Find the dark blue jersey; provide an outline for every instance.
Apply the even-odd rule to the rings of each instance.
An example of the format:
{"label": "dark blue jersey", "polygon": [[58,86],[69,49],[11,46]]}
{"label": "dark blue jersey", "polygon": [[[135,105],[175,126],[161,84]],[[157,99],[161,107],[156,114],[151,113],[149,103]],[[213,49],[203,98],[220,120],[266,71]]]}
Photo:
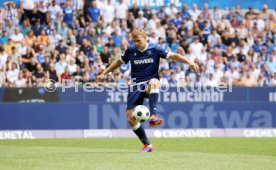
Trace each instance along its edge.
{"label": "dark blue jersey", "polygon": [[125,52],[121,57],[121,60],[125,63],[131,62],[131,77],[134,83],[137,83],[150,80],[150,79],[155,78],[159,79],[159,66],[160,58],[166,58],[168,55],[168,51],[163,48],[162,48],[156,44],[153,44],[149,43],[144,51],[139,50],[133,45],[128,46],[127,50]]}
{"label": "dark blue jersey", "polygon": [[66,6],[63,10],[64,15],[63,20],[64,22],[68,23],[73,22],[74,9],[73,8],[68,6],[67,8]]}

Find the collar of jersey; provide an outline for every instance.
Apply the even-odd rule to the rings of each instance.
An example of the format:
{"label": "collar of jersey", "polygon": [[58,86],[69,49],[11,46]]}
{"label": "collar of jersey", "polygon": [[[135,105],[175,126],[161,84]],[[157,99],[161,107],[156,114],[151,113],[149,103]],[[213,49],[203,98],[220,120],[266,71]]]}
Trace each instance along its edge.
{"label": "collar of jersey", "polygon": [[148,42],[144,50],[140,50],[137,48],[138,51],[142,52],[146,51],[148,47]]}

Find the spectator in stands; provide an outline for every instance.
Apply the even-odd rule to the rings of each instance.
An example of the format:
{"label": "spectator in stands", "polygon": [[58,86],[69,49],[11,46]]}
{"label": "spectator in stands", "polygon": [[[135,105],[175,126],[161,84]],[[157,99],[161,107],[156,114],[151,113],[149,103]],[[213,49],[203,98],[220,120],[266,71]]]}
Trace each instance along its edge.
{"label": "spectator in stands", "polygon": [[28,33],[31,29],[30,25],[28,21],[29,20],[23,20],[22,25],[19,26],[20,30],[20,31],[23,35],[24,37],[27,36]]}
{"label": "spectator in stands", "polygon": [[176,80],[184,80],[185,78],[185,72],[181,70],[181,67],[180,66],[176,66],[175,71],[175,76]]}
{"label": "spectator in stands", "polygon": [[267,61],[269,57],[267,50],[268,49],[264,46],[262,46],[261,49],[260,56],[263,61]]}
{"label": "spectator in stands", "polygon": [[201,12],[201,16],[202,15],[204,20],[207,20],[211,14],[209,10],[208,4],[206,3],[204,3],[203,8]]}
{"label": "spectator in stands", "polygon": [[148,20],[151,18],[152,14],[151,9],[150,11],[149,6],[150,5],[146,4],[145,3],[143,11],[144,15],[144,17]]}
{"label": "spectator in stands", "polygon": [[121,46],[121,42],[123,38],[119,33],[119,30],[116,28],[114,31],[114,32],[111,37],[112,37],[112,41],[113,41],[116,47],[120,47]]}
{"label": "spectator in stands", "polygon": [[129,29],[133,29],[135,26],[135,18],[133,14],[134,13],[129,12],[131,13],[128,13],[127,20],[126,18],[127,25]]}
{"label": "spectator in stands", "polygon": [[52,0],[48,8],[48,15],[50,16],[50,20],[53,22],[56,22],[57,18],[62,14],[62,10],[60,6],[56,3],[56,0]]}
{"label": "spectator in stands", "polygon": [[63,72],[64,74],[65,68],[67,65],[66,61],[65,60],[65,54],[61,54],[59,58],[58,62],[55,63],[55,69],[58,76],[60,76]]}
{"label": "spectator in stands", "polygon": [[17,47],[13,47],[12,50],[12,52],[10,56],[12,61],[13,62],[17,64],[18,64],[18,59],[20,56],[20,54],[16,48]]}
{"label": "spectator in stands", "polygon": [[64,41],[67,46],[72,46],[73,42],[75,45],[76,41],[76,38],[71,28],[69,28],[65,37],[64,36]]}
{"label": "spectator in stands", "polygon": [[44,81],[45,77],[43,69],[41,65],[39,64],[37,64],[36,69],[36,70],[33,75],[32,79],[33,79],[32,81],[38,86],[43,86],[43,84],[42,84]]}
{"label": "spectator in stands", "polygon": [[71,58],[69,62],[69,63],[66,68],[68,69],[68,71],[69,75],[70,75],[74,74],[77,70],[77,66],[76,61],[74,58]]}
{"label": "spectator in stands", "polygon": [[5,87],[6,85],[6,76],[5,72],[6,72],[5,68],[1,65],[0,66],[0,87]]}
{"label": "spectator in stands", "polygon": [[247,87],[250,87],[257,86],[257,82],[250,74],[246,74],[246,76],[241,78],[240,84],[239,85]]}
{"label": "spectator in stands", "polygon": [[31,15],[29,19],[30,22],[33,26],[35,23],[36,22],[40,22],[41,25],[45,24],[47,22],[45,20],[41,20],[41,18],[39,13],[37,9],[38,8],[34,8],[31,13]]}
{"label": "spectator in stands", "polygon": [[109,63],[113,63],[111,62],[114,61],[118,59],[119,59],[120,55],[120,49],[116,47],[112,49],[112,52],[110,58]]}
{"label": "spectator in stands", "polygon": [[44,29],[42,29],[39,36],[37,38],[38,43],[42,46],[46,45],[47,39],[48,41],[48,35],[47,37],[46,33]]}
{"label": "spectator in stands", "polygon": [[169,87],[170,86],[169,83],[168,79],[165,77],[164,76],[165,72],[164,74],[164,70],[161,70],[159,75],[160,77],[160,82],[161,88],[164,87]]}
{"label": "spectator in stands", "polygon": [[92,0],[91,5],[88,9],[88,13],[87,17],[89,22],[95,23],[97,22],[100,15],[100,10],[101,9],[97,8],[96,4],[96,0]]}
{"label": "spectator in stands", "polygon": [[[57,73],[55,69],[55,67],[54,63],[51,63],[49,69],[48,73],[49,75],[49,79],[50,79],[56,82],[61,82],[60,78]],[[62,74],[64,72],[63,70]]]}
{"label": "spectator in stands", "polygon": [[40,24],[40,20],[37,20],[33,26],[32,24],[32,31],[33,31],[35,36],[39,36],[41,32],[42,28],[43,29],[41,25]]}
{"label": "spectator in stands", "polygon": [[125,1],[124,0],[119,0],[119,4],[116,5],[115,10],[115,17],[120,20],[120,22],[126,19],[128,10],[127,4],[123,2]]}
{"label": "spectator in stands", "polygon": [[85,79],[83,72],[80,68],[80,66],[77,66],[76,70],[77,71],[72,74],[73,79],[77,82],[83,82]]}
{"label": "spectator in stands", "polygon": [[123,38],[127,38],[130,31],[130,30],[127,26],[127,22],[126,21],[122,21],[121,26],[121,32],[120,33]]}
{"label": "spectator in stands", "polygon": [[232,49],[232,47],[228,46],[225,52],[224,51],[222,55],[224,58],[224,63],[227,64],[231,61],[232,61],[234,57]]}
{"label": "spectator in stands", "polygon": [[170,76],[170,79],[168,81],[170,85],[170,86],[174,87],[177,86],[178,81],[177,79],[176,81],[175,74],[173,71]]}
{"label": "spectator in stands", "polygon": [[160,18],[159,20],[156,14],[157,13],[152,13],[151,15],[151,19],[150,17],[148,24],[149,26],[152,30],[156,30],[157,26],[157,23],[160,23]]}
{"label": "spectator in stands", "polygon": [[239,50],[239,53],[237,54],[236,55],[237,60],[240,62],[244,62],[246,60],[246,56],[243,52],[243,50],[241,47]]}
{"label": "spectator in stands", "polygon": [[183,20],[187,20],[190,16],[190,13],[189,13],[187,4],[183,3],[185,4],[182,4],[182,9],[180,13],[181,13],[181,18],[182,16]]}
{"label": "spectator in stands", "polygon": [[27,78],[26,80],[23,76],[23,74],[21,71],[18,76],[18,78],[15,82],[15,87],[19,88],[26,87],[27,87]]}
{"label": "spectator in stands", "polygon": [[210,73],[209,78],[204,84],[206,86],[214,87],[219,85],[219,81],[218,83],[217,79],[215,79],[213,74],[211,74]]}
{"label": "spectator in stands", "polygon": [[208,37],[208,44],[210,48],[211,46],[211,48],[215,46],[217,43],[217,41],[220,37],[219,33],[218,35],[216,29],[213,29],[212,32]]}
{"label": "spectator in stands", "polygon": [[8,42],[2,46],[4,47],[6,53],[9,55],[12,53],[12,48],[17,46],[13,43],[13,42],[11,38],[8,38]]}
{"label": "spectator in stands", "polygon": [[273,86],[273,78],[271,74],[267,75],[264,82],[264,86],[271,87]]}
{"label": "spectator in stands", "polygon": [[52,32],[52,35],[48,35],[50,41],[52,45],[57,46],[60,40],[62,40],[62,38],[60,34],[58,34],[56,29],[55,28]]}
{"label": "spectator in stands", "polygon": [[267,60],[265,64],[267,65],[269,72],[270,74],[271,72],[271,74],[276,72],[276,63],[275,58],[271,55],[268,60]]}
{"label": "spectator in stands", "polygon": [[[92,82],[96,80],[96,74],[94,66],[91,64],[87,73],[88,74],[87,77],[88,75],[88,79],[91,83]],[[107,82],[114,82],[115,81],[112,75],[110,74],[106,75],[109,76],[107,78]]]}
{"label": "spectator in stands", "polygon": [[256,24],[259,32],[262,32],[264,30],[265,26],[265,22],[262,17],[261,19],[261,15],[258,13],[256,17]]}
{"label": "spectator in stands", "polygon": [[190,9],[189,14],[190,14],[193,21],[196,21],[197,20],[199,15],[200,15],[201,11],[197,9],[197,4],[193,4],[192,7],[192,9]]}
{"label": "spectator in stands", "polygon": [[8,55],[5,51],[5,50],[1,45],[0,48],[0,66],[2,66],[3,71],[5,68],[6,63],[7,61]]}
{"label": "spectator in stands", "polygon": [[166,15],[172,17],[170,18],[174,18],[178,12],[178,10],[174,5],[174,3],[170,3],[168,7],[166,8],[165,9]]}
{"label": "spectator in stands", "polygon": [[[71,74],[76,72],[77,65],[80,69],[77,75],[83,79],[77,81],[94,81],[96,76],[113,60],[120,57],[121,52],[125,51],[127,43],[132,43],[129,37],[129,32],[136,26],[143,28],[148,34],[148,42],[155,42],[171,51],[179,51],[180,47],[185,55],[201,65],[201,77],[189,72],[189,67],[179,65],[174,61],[161,62],[163,79],[168,81],[171,73],[179,80],[178,72],[184,72],[186,85],[194,82],[200,84],[208,82],[228,82],[234,77],[237,85],[254,86],[250,81],[254,81],[260,86],[272,86],[274,81],[276,51],[275,46],[276,39],[275,18],[275,12],[271,10],[264,4],[262,10],[250,8],[243,13],[238,3],[233,9],[228,10],[220,9],[216,6],[210,11],[208,4],[204,4],[202,9],[197,9],[197,4],[192,4],[190,11],[187,4],[183,4],[179,14],[172,3],[167,7],[161,7],[157,11],[150,9],[148,5],[144,5],[140,10],[136,3],[129,10],[125,1],[116,2],[111,0],[103,1],[86,0],[82,1],[73,0],[27,0],[22,0],[21,7],[23,14],[19,23],[20,13],[15,12],[20,10],[9,1],[4,4],[5,10],[0,9],[0,51],[0,73],[0,77],[5,78],[7,71],[11,71],[11,66],[15,63],[20,74],[16,78],[15,83],[2,81],[1,85],[8,86],[37,86],[36,82],[29,77],[34,77],[39,63],[43,66],[44,74],[43,82],[51,77],[60,83],[55,66],[50,69],[50,65],[56,65],[62,57]],[[130,69],[128,65],[124,65],[117,73],[108,77],[109,82],[123,82],[129,79]],[[96,7],[94,25],[84,20],[92,3]],[[83,2],[85,10],[82,14],[75,11],[82,8],[79,2]],[[64,73],[63,69],[58,68],[59,75]],[[214,80],[210,80],[210,73],[214,75]],[[25,80],[20,78],[21,73]]]}
{"label": "spectator in stands", "polygon": [[15,27],[16,27],[13,21],[11,20],[7,20],[7,21],[5,28],[6,32],[7,31],[9,36],[12,36],[10,35],[14,34]]}
{"label": "spectator in stands", "polygon": [[3,45],[7,43],[9,38],[8,33],[6,30],[3,30],[2,35],[0,38],[0,45]]}
{"label": "spectator in stands", "polygon": [[8,84],[12,87],[14,86],[17,79],[18,79],[19,73],[19,69],[18,69],[16,64],[14,63],[12,63],[12,67],[11,68],[7,67],[7,70],[6,75]]}
{"label": "spectator in stands", "polygon": [[35,44],[34,43],[37,39],[35,35],[34,36],[34,31],[30,30],[28,33],[28,34],[24,39],[24,41],[23,41],[26,46],[31,47]]}
{"label": "spectator in stands", "polygon": [[103,51],[100,55],[101,59],[103,63],[109,63],[110,57],[111,56],[107,46],[104,46]]}
{"label": "spectator in stands", "polygon": [[167,16],[165,9],[164,5],[163,7],[162,5],[157,13],[158,18],[163,22],[164,22],[164,21]]}
{"label": "spectator in stands", "polygon": [[14,23],[17,24],[19,23],[18,12],[16,8],[16,4],[14,2],[8,1],[9,2],[4,2],[3,4],[5,11],[6,14],[5,17],[6,20],[13,20]]}
{"label": "spectator in stands", "polygon": [[[135,16],[133,17],[138,18],[138,13],[140,10],[136,2],[134,2],[132,8],[129,9],[129,13],[130,12]],[[110,1],[112,0],[108,0]]]}
{"label": "spectator in stands", "polygon": [[135,26],[141,28],[145,27],[144,26],[144,23],[148,21],[144,16],[144,12],[143,11],[139,11],[138,14],[138,18],[135,19]]}
{"label": "spectator in stands", "polygon": [[0,10],[0,24],[4,25],[5,23],[6,17],[3,9],[1,7]]}
{"label": "spectator in stands", "polygon": [[274,72],[272,80],[272,86],[274,86],[275,88],[276,84],[276,73]]}
{"label": "spectator in stands", "polygon": [[82,44],[80,48],[80,52],[81,51],[85,54],[87,55],[93,48],[90,44],[90,43],[87,39],[83,39]]}
{"label": "spectator in stands", "polygon": [[202,43],[199,42],[199,38],[196,36],[193,43],[190,44],[190,46],[191,54],[192,54],[196,57],[200,56],[203,46]]}
{"label": "spectator in stands", "polygon": [[69,81],[67,81],[71,79],[71,76],[69,72],[68,66],[66,66],[65,69],[64,73],[62,73],[60,77],[61,77],[61,83],[64,84],[68,85]]}
{"label": "spectator in stands", "polygon": [[74,10],[72,6],[72,5],[71,1],[67,0],[65,4],[65,7],[63,9],[63,20],[68,26],[72,27],[73,24]]}
{"label": "spectator in stands", "polygon": [[225,77],[231,80],[235,83],[239,77],[240,76],[236,68],[234,67],[236,66],[230,66],[230,70],[229,68],[225,73]]}
{"label": "spectator in stands", "polygon": [[58,54],[64,54],[66,49],[66,46],[65,48],[63,40],[59,40],[59,42],[55,49],[60,53]]}
{"label": "spectator in stands", "polygon": [[179,11],[177,14],[176,12],[176,17],[171,20],[171,22],[176,26],[174,27],[180,28],[182,24],[183,21],[181,20],[183,20]]}
{"label": "spectator in stands", "polygon": [[[115,16],[115,8],[113,4],[112,5],[112,0],[107,0],[107,3],[103,8],[102,12],[103,18],[105,25],[108,25],[109,24],[114,20]],[[133,5],[133,13],[134,15],[134,11],[136,15],[137,5],[135,2]],[[138,10],[137,13],[138,15]],[[139,8],[138,9],[139,11]]]}
{"label": "spectator in stands", "polygon": [[49,71],[50,63],[50,57],[49,56],[45,56],[45,60],[41,65],[43,69],[45,72]]}
{"label": "spectator in stands", "polygon": [[20,5],[21,5],[20,7],[23,12],[22,19],[22,20],[27,18],[30,19],[32,15],[32,12],[35,8],[36,10],[37,3],[36,5],[36,0],[21,0]]}

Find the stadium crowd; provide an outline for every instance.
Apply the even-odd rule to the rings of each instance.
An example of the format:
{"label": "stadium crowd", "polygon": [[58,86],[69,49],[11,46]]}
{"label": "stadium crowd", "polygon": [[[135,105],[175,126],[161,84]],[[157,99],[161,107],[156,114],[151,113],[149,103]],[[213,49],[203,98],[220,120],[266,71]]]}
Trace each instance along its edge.
{"label": "stadium crowd", "polygon": [[[56,81],[59,85],[66,80],[95,83],[96,77],[113,61],[119,58],[130,42],[130,31],[135,27],[143,28],[148,33],[148,42],[156,43],[167,49],[184,55],[199,64],[200,72],[191,72],[187,65],[175,61],[160,59],[160,81],[163,86],[170,85],[174,86],[180,83],[187,85],[202,85],[217,86],[221,83],[232,84],[239,86],[276,86],[276,13],[265,4],[259,9],[241,9],[239,4],[229,9],[220,9],[216,6],[211,8],[205,3],[202,10],[198,8],[196,3],[189,7],[185,3],[179,11],[172,3],[167,7],[163,6],[156,10],[150,9],[148,5],[140,8],[134,2],[129,9],[128,4],[122,0],[117,3],[110,0],[22,0],[20,7],[16,7],[15,3],[11,1],[5,2],[0,10],[0,87],[26,87],[41,86],[50,79]],[[130,83],[130,64],[123,64],[118,70],[107,75],[105,81],[113,84]]]}

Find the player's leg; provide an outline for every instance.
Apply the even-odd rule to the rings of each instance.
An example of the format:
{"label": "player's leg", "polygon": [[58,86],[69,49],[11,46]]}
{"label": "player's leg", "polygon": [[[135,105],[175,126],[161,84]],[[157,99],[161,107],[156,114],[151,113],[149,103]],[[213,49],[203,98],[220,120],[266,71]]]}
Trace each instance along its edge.
{"label": "player's leg", "polygon": [[128,96],[127,109],[126,113],[127,115],[127,119],[129,124],[134,132],[138,137],[143,144],[144,146],[142,150],[142,152],[152,152],[153,150],[152,145],[151,145],[149,140],[141,123],[136,121],[133,116],[133,109],[135,106],[143,104],[143,101],[144,97],[141,92],[136,88],[138,87],[134,87],[134,88],[131,92],[130,90]]}
{"label": "player's leg", "polygon": [[157,105],[158,100],[159,96],[160,88],[160,83],[158,79],[151,79],[148,84],[146,91],[146,92],[149,96],[149,107],[151,115],[156,115]]}
{"label": "player's leg", "polygon": [[129,109],[126,111],[127,115],[127,119],[129,124],[132,128],[132,129],[136,135],[137,135],[141,142],[145,145],[150,145],[150,142],[146,135],[145,131],[143,127],[140,122],[137,122],[133,117],[133,109]]}
{"label": "player's leg", "polygon": [[152,145],[151,145],[149,140],[141,123],[136,121],[133,117],[133,113],[132,115],[133,109],[128,109],[126,112],[127,115],[127,119],[129,124],[132,128],[133,131],[138,137],[143,144],[144,146],[141,151],[142,152],[152,152],[153,150],[153,149]]}
{"label": "player's leg", "polygon": [[160,83],[158,79],[151,79],[148,84],[147,88],[146,89],[146,93],[148,94],[149,98],[149,108],[151,116],[149,120],[149,126],[153,127],[156,126],[161,125],[163,121],[162,119],[156,116],[157,107],[158,97],[159,99],[160,87]]}

